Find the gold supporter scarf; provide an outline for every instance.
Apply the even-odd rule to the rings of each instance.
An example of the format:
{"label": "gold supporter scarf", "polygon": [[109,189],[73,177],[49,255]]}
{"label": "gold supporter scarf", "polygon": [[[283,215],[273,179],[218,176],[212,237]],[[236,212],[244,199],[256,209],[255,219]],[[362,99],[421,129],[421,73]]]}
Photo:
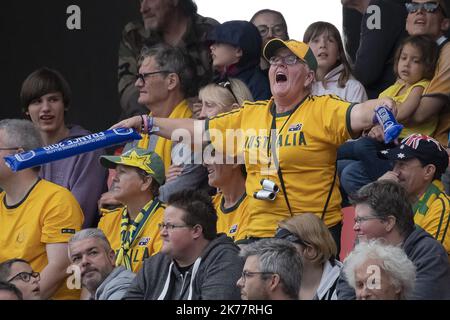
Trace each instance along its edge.
{"label": "gold supporter scarf", "polygon": [[130,223],[130,220],[128,215],[127,208],[124,208],[122,215],[121,224],[121,245],[118,253],[116,259],[116,266],[123,266],[130,270],[132,270],[131,256],[129,254],[130,248],[132,248],[136,239],[138,239],[143,230],[146,223],[161,205],[161,203],[157,198],[148,202],[141,210],[135,220]]}
{"label": "gold supporter scarf", "polygon": [[[171,155],[173,142],[169,139],[158,137],[158,139],[154,151],[160,156],[164,163],[165,170],[166,174],[172,163],[171,159]],[[183,100],[176,106],[168,118],[172,119],[192,118],[192,113],[188,105],[187,100]],[[149,143],[149,134],[142,134],[142,139],[138,143],[138,148],[148,149]],[[149,115],[151,116],[151,112]]]}

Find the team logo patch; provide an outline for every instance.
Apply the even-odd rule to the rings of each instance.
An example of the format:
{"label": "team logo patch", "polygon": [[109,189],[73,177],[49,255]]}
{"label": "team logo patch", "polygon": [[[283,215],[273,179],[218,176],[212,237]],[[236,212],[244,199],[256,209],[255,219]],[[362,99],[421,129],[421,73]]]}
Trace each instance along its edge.
{"label": "team logo patch", "polygon": [[141,238],[138,244],[138,246],[145,246],[149,243],[150,239],[150,237],[145,237]]}
{"label": "team logo patch", "polygon": [[75,234],[76,232],[76,230],[74,229],[64,228],[66,229],[61,229],[61,233],[64,234]]}
{"label": "team logo patch", "polygon": [[236,232],[238,228],[238,224],[236,224],[232,226],[231,227],[229,231],[229,235],[230,234],[236,233]]}
{"label": "team logo patch", "polygon": [[290,132],[296,131],[300,131],[302,129],[302,125],[303,124],[300,123],[291,125],[290,126],[288,130]]}

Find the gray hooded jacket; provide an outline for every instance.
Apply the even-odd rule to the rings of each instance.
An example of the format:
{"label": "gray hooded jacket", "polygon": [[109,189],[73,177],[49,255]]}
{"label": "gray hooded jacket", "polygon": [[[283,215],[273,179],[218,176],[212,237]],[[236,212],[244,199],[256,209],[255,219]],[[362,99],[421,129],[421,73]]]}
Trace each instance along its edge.
{"label": "gray hooded jacket", "polygon": [[142,268],[139,272],[123,299],[128,300],[233,300],[240,299],[240,292],[236,285],[237,280],[240,278],[244,263],[243,259],[238,256],[239,248],[224,234],[220,234],[216,239],[212,240],[201,255],[184,275],[179,271],[175,262],[168,256],[162,253],[159,253],[145,260]]}

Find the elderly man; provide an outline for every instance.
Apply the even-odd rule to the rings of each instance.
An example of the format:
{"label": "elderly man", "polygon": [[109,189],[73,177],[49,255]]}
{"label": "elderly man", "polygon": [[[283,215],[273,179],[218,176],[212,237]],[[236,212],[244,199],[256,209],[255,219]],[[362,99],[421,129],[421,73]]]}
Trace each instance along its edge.
{"label": "elderly man", "polygon": [[193,190],[186,190],[172,195],[165,210],[163,222],[159,224],[163,245],[161,252],[145,260],[143,267],[135,279],[124,299],[136,300],[235,300],[239,298],[239,293],[235,284],[242,270],[243,263],[238,255],[239,249],[230,238],[223,234],[217,234],[216,229],[217,217],[209,195]]}
{"label": "elderly man", "polygon": [[140,10],[142,17],[142,21],[136,21],[128,23],[123,30],[119,51],[118,76],[119,80],[118,87],[121,105],[123,110],[122,118],[138,114],[143,114],[147,112],[142,101],[138,101],[139,89],[134,86],[135,76],[138,72],[138,58],[143,47],[163,43],[178,47],[186,51],[196,65],[196,73],[202,85],[208,83],[212,75],[210,51],[206,41],[207,34],[218,23],[214,19],[203,17],[197,14],[197,7],[193,0],[168,1],[164,0],[141,0]]}
{"label": "elderly man", "polygon": [[90,300],[120,300],[126,292],[128,288],[135,276],[134,273],[122,266],[115,267],[115,254],[108,241],[104,233],[98,229],[91,228],[85,229],[78,232],[70,239],[68,247],[68,255],[72,264],[80,268],[81,279],[82,287],[88,291]]}
{"label": "elderly man", "polygon": [[7,282],[12,284],[16,286],[20,291],[24,300],[40,300],[40,287],[39,283],[40,279],[40,275],[39,272],[34,272],[28,262],[22,259],[15,258],[2,262],[0,265],[0,282]]}
{"label": "elderly man", "polygon": [[269,239],[264,239],[250,244],[244,247],[239,255],[246,259],[241,278],[238,280],[237,285],[241,291],[241,298],[244,300],[298,300],[302,276],[303,267],[301,257],[293,244],[286,240],[276,239],[273,238]]}
{"label": "elderly man", "polygon": [[450,255],[450,202],[449,197],[445,193],[443,185],[440,179],[442,175],[448,167],[448,155],[444,148],[437,140],[425,135],[414,134],[405,138],[400,145],[394,148],[381,151],[381,156],[395,162],[393,170],[386,173],[378,180],[391,180],[397,182],[404,187],[413,203],[414,219],[415,224],[419,226],[429,233],[446,248],[447,251]]}
{"label": "elderly man", "polygon": [[[351,198],[355,207],[355,222],[354,229],[359,241],[365,241],[375,239],[384,239],[385,243],[394,246],[400,246],[416,267],[416,278],[414,290],[410,298],[415,299],[450,299],[450,265],[448,261],[448,256],[443,246],[428,233],[418,226],[414,225],[413,213],[406,190],[396,182],[383,180],[374,182],[363,187]],[[346,281],[342,274],[337,286],[338,300],[355,299],[355,292]]]}
{"label": "elderly man", "polygon": [[[224,154],[234,154],[240,151],[245,155],[246,170],[248,174],[246,185],[247,194],[252,195],[262,190],[280,190],[275,197],[264,197],[252,198],[249,204],[250,212],[248,231],[250,238],[272,237],[275,233],[278,222],[288,217],[306,212],[312,212],[322,218],[330,229],[336,242],[339,243],[341,226],[340,197],[338,186],[335,180],[336,149],[350,137],[356,137],[366,128],[372,126],[374,110],[377,106],[383,104],[394,107],[391,99],[386,98],[355,104],[343,101],[333,96],[312,97],[310,93],[317,62],[311,49],[304,43],[294,40],[284,41],[280,39],[273,39],[265,47],[264,56],[270,63],[269,77],[273,98],[267,101],[245,102],[243,107],[207,120],[167,119],[149,117],[148,121],[152,124],[148,131],[154,131],[158,127],[156,134],[169,138],[176,129],[183,128],[183,132],[189,132],[191,141],[211,140],[215,149]],[[132,127],[141,129],[142,117],[134,117],[118,123],[114,127]],[[230,128],[235,130],[233,138],[240,134],[241,141],[236,150],[224,149],[230,136]],[[263,178],[267,184],[260,185]],[[194,138],[194,130],[197,134]]]}
{"label": "elderly man", "polygon": [[[83,213],[78,203],[72,194],[64,188],[38,177],[39,167],[13,172],[7,167],[4,161],[0,161],[0,186],[4,191],[0,195],[0,261],[21,257],[31,265],[32,269],[40,273],[40,293],[42,299],[48,299],[52,297],[56,299],[75,299],[79,297],[79,292],[67,288],[64,280],[67,276],[66,270],[70,263],[66,253],[68,240],[76,231],[80,229],[83,222]],[[29,120],[15,120],[7,119],[0,121],[0,159],[10,154],[32,150],[41,146],[39,135],[34,125]]]}

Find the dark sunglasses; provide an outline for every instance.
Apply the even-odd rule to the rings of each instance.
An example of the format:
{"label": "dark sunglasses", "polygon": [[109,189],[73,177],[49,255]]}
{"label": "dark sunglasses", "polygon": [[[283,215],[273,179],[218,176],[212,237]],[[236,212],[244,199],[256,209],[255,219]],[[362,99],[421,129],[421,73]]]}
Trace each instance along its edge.
{"label": "dark sunglasses", "polygon": [[140,73],[136,74],[136,80],[140,79],[145,85],[146,82],[146,78],[152,75],[164,73],[171,73],[171,71],[163,70],[158,71],[145,73]]}
{"label": "dark sunglasses", "polygon": [[293,243],[296,243],[305,246],[310,245],[309,243],[303,240],[299,237],[288,230],[284,228],[278,228],[275,235],[275,238],[282,239],[284,239]]}
{"label": "dark sunglasses", "polygon": [[231,93],[233,97],[237,104],[238,103],[239,105],[239,102],[233,91],[231,87],[231,82],[227,80],[225,81],[224,81],[217,83],[218,86],[228,89],[230,93]]}
{"label": "dark sunglasses", "polygon": [[414,13],[422,9],[429,13],[433,13],[440,7],[439,3],[433,2],[419,3],[413,2],[409,2],[411,3],[405,3],[406,8],[409,14],[410,13]]}

